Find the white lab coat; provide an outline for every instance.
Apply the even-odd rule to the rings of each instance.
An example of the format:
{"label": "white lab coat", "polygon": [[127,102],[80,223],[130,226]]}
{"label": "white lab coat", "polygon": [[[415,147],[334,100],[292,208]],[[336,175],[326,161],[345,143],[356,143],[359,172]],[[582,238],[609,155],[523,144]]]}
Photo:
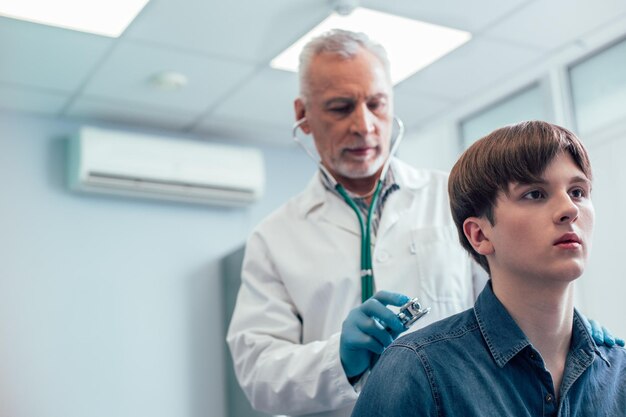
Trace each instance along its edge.
{"label": "white lab coat", "polygon": [[[349,416],[359,393],[359,384],[353,387],[347,380],[339,359],[339,342],[341,326],[349,311],[361,303],[360,272],[360,231],[355,214],[341,198],[324,188],[317,173],[305,190],[268,217],[253,232],[247,244],[242,273],[242,283],[227,337],[238,380],[255,409],[271,414],[308,415],[329,417]],[[447,194],[447,175],[440,172],[416,170],[395,159],[392,163],[394,175],[400,189],[392,193],[385,204],[373,250],[373,266],[377,291],[383,289],[419,298],[423,306],[431,307],[431,312],[417,323],[413,330],[471,307],[485,280],[485,275],[473,280],[473,263],[458,242],[457,232],[451,218]]]}

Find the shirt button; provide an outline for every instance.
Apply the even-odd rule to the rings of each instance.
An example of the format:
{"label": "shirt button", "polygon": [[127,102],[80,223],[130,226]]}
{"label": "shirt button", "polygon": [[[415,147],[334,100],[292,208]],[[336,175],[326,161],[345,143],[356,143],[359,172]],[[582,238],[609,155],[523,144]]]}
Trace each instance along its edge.
{"label": "shirt button", "polygon": [[377,261],[381,263],[384,263],[388,261],[390,257],[389,253],[386,251],[382,251],[378,253],[377,257]]}
{"label": "shirt button", "polygon": [[529,356],[531,358],[529,359],[535,360],[536,358],[536,354],[533,352],[531,352]]}
{"label": "shirt button", "polygon": [[549,403],[551,403],[553,400],[553,396],[551,394],[547,394],[545,397],[545,401]]}

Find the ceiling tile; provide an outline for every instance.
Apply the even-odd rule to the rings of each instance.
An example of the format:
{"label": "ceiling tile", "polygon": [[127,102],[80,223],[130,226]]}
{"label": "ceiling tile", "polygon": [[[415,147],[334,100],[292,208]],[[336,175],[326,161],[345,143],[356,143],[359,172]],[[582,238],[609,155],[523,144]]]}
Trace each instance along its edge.
{"label": "ceiling tile", "polygon": [[[119,40],[0,17],[0,108],[57,115],[65,108],[65,115],[95,122],[103,121],[208,135],[278,144],[291,144],[291,128],[294,120],[293,101],[298,92],[297,75],[266,68],[268,60],[329,14],[330,0],[242,0],[235,2],[196,0],[151,0]],[[579,39],[595,48],[625,33],[616,29],[614,35],[599,37],[598,27],[625,27],[626,2],[621,0],[442,0],[438,2],[371,0],[360,0],[362,6],[471,31],[475,36],[470,42],[396,86],[396,112],[404,120],[408,134],[434,118],[446,114],[449,108],[515,75],[517,71],[532,70],[572,46],[571,39]],[[189,77],[188,87],[175,92],[160,91],[148,86],[148,78],[162,70],[181,71]],[[417,53],[422,39],[406,39],[407,54]],[[596,36],[602,41],[586,42]],[[74,99],[68,107],[67,96]]]}
{"label": "ceiling tile", "polygon": [[0,108],[5,109],[51,115],[58,115],[69,98],[68,94],[62,94],[39,89],[20,87],[9,85],[0,84]]}
{"label": "ceiling tile", "polygon": [[45,88],[63,92],[68,92],[80,86],[111,46],[113,41],[109,38],[7,18],[0,17],[0,82]]}
{"label": "ceiling tile", "polygon": [[216,109],[197,123],[192,130],[195,132],[234,138],[253,139],[266,143],[275,144],[285,144],[290,142],[291,129],[295,121],[293,103],[299,92],[298,78],[295,73],[267,68],[261,71],[253,77],[235,93],[220,103]]}
{"label": "ceiling tile", "polygon": [[532,0],[454,0],[424,1],[410,1],[364,0],[361,5],[385,12],[432,23],[473,32],[479,31],[496,21],[511,13]]}
{"label": "ceiling tile", "polygon": [[531,3],[515,14],[494,24],[492,28],[485,32],[488,35],[528,45],[532,45],[546,49],[554,49],[564,44],[575,40],[590,31],[601,28],[609,22],[626,13],[626,0],[542,0]]}
{"label": "ceiling tile", "polygon": [[540,50],[511,44],[482,37],[478,37],[424,69],[397,86],[403,90],[429,93],[439,97],[450,99],[460,99],[478,90],[487,88],[495,82],[538,59],[543,54]]}
{"label": "ceiling tile", "polygon": [[109,101],[86,98],[81,98],[74,101],[65,114],[67,116],[84,120],[87,122],[93,122],[104,121],[142,127],[162,128],[170,130],[180,130],[190,123],[193,115],[188,113],[171,111],[166,109],[161,109],[139,106],[126,102]]}
{"label": "ceiling tile", "polygon": [[295,119],[293,103],[299,92],[297,75],[295,73],[267,68],[261,71],[253,77],[237,91],[219,104],[209,116],[218,118],[245,119],[252,122],[257,122],[289,127],[294,123]]}
{"label": "ceiling tile", "polygon": [[146,40],[189,50],[197,50],[223,57],[257,63],[266,61],[272,58],[330,14],[330,8],[327,2],[316,0],[300,0],[296,2],[285,0],[240,0],[236,2],[195,0],[179,0],[177,1],[154,1],[149,3],[139,17],[127,30],[125,34],[126,38]]}
{"label": "ceiling tile", "polygon": [[[86,96],[136,102],[150,106],[163,107],[197,113],[205,110],[215,102],[222,99],[224,95],[244,81],[254,70],[253,66],[229,61],[212,59],[198,54],[185,53],[146,44],[126,41],[117,47],[94,75],[83,91]],[[188,85],[181,90],[165,91],[154,88],[148,80],[160,71],[175,71],[184,74],[188,79]]]}

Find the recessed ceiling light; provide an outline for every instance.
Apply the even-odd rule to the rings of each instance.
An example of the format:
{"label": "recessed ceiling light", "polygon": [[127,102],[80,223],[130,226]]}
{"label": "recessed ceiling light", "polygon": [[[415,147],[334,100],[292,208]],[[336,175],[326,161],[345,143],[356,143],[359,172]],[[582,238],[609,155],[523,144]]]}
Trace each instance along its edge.
{"label": "recessed ceiling light", "polygon": [[367,9],[358,7],[346,17],[333,12],[330,16],[284,51],[272,60],[270,64],[272,68],[290,71],[298,71],[298,57],[303,46],[312,38],[334,28],[366,33],[371,38],[385,47],[391,64],[391,77],[394,85],[405,79],[470,40],[472,35],[468,32]]}
{"label": "recessed ceiling light", "polygon": [[0,0],[0,15],[12,18],[53,26],[111,37],[119,37],[121,34],[144,7],[148,0],[52,0],[45,1],[39,0]]}

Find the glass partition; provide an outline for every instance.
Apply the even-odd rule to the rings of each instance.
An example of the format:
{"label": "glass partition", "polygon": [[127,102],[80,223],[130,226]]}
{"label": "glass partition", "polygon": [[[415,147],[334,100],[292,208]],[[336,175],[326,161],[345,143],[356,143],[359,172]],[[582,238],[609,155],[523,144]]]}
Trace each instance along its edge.
{"label": "glass partition", "polygon": [[550,119],[545,97],[540,83],[535,83],[522,90],[510,95],[482,110],[469,116],[461,121],[459,126],[462,143],[464,149],[468,147],[475,141],[489,133],[496,128],[526,120],[548,120]]}
{"label": "glass partition", "polygon": [[578,133],[583,136],[597,131],[616,122],[621,119],[626,119],[626,39],[617,43],[569,67],[572,98]]}

